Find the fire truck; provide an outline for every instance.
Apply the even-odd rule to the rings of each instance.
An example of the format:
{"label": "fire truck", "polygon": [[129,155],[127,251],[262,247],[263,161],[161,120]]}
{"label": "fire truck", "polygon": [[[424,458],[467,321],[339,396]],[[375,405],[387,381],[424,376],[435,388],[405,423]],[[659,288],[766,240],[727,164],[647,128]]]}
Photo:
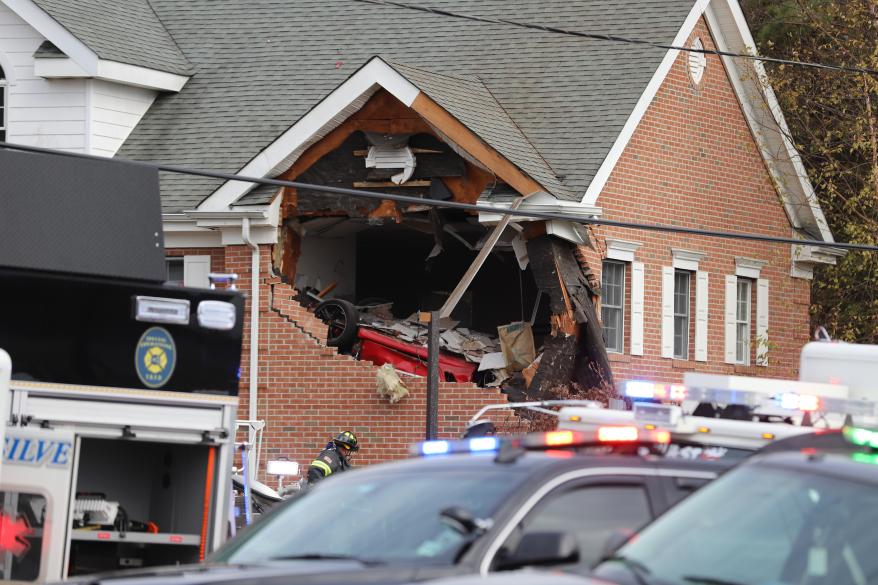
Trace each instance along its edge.
{"label": "fire truck", "polygon": [[231,483],[245,298],[236,290],[168,285],[156,170],[141,165],[0,150],[0,170],[5,183],[0,201],[0,403],[4,448],[0,473],[0,580],[12,582],[42,582],[121,568],[197,562],[225,541],[233,498]]}

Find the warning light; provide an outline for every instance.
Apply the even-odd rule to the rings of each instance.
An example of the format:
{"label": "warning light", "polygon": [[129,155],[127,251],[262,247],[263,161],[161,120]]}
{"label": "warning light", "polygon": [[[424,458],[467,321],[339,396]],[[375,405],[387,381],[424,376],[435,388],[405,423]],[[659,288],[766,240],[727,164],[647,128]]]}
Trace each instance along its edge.
{"label": "warning light", "polygon": [[26,538],[34,533],[24,518],[13,518],[4,514],[0,514],[0,551],[11,553],[14,557],[19,557],[26,553],[30,547],[30,543]]}
{"label": "warning light", "polygon": [[634,442],[638,440],[639,434],[637,427],[629,426],[609,426],[605,427],[599,427],[598,432],[598,440],[601,442]]}
{"label": "warning light", "polygon": [[183,542],[183,537],[179,535],[171,535],[169,538],[170,543],[179,544]]}
{"label": "warning light", "polygon": [[671,435],[669,431],[663,430],[659,431],[653,432],[653,436],[656,442],[662,444],[669,444],[671,439]]}
{"label": "warning light", "polygon": [[111,538],[111,533],[107,532],[98,532],[96,537],[100,540],[110,540]]}
{"label": "warning light", "polygon": [[545,433],[545,446],[562,446],[571,445],[573,442],[574,436],[572,431],[554,431]]}

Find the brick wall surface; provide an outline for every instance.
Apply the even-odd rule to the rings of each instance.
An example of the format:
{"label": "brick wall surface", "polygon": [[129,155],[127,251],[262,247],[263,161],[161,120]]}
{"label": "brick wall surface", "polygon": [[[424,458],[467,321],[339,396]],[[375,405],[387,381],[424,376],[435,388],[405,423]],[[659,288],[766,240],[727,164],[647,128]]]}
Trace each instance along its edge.
{"label": "brick wall surface", "polygon": [[225,248],[174,248],[166,250],[166,257],[180,257],[188,255],[207,255],[211,256],[211,272],[223,272],[225,263]]}
{"label": "brick wall surface", "polygon": [[[402,377],[411,393],[397,404],[391,404],[377,393],[376,366],[369,362],[362,362],[325,346],[325,325],[292,299],[294,290],[270,274],[270,249],[264,245],[261,250],[260,281],[258,400],[257,418],[267,422],[263,435],[262,465],[269,459],[285,458],[307,464],[335,434],[344,429],[354,430],[362,446],[354,462],[359,465],[372,464],[405,457],[410,444],[424,438],[427,381],[422,378]],[[484,405],[505,402],[507,398],[496,389],[479,388],[472,384],[440,382],[439,433],[441,437],[456,437],[468,419]],[[247,419],[249,410],[250,278],[252,250],[245,246],[225,247],[223,270],[240,274],[239,289],[247,294],[240,388],[239,419]]]}
{"label": "brick wall surface", "polygon": [[[809,281],[790,277],[791,257],[790,246],[603,227],[594,229],[597,250],[583,249],[589,263],[599,272],[607,236],[642,243],[634,259],[645,264],[644,356],[630,356],[630,265],[626,280],[625,355],[610,355],[617,381],[643,376],[669,382],[680,381],[685,370],[792,378],[797,377],[799,351],[808,338]],[[708,54],[704,76],[697,86],[689,79],[687,54],[680,55],[631,139],[597,202],[606,218],[716,230],[790,236],[791,228],[719,57]],[[708,362],[661,358],[661,267],[673,265],[672,247],[706,253],[698,268],[709,273]],[[724,363],[724,329],[725,275],[735,274],[735,256],[768,261],[759,277],[769,280],[769,337],[769,367],[728,365]],[[703,20],[688,41],[700,38],[707,49],[716,48]],[[689,357],[694,358],[694,295],[693,291]],[[750,362],[755,364],[755,347],[753,343]],[[751,321],[755,332],[755,301]]]}

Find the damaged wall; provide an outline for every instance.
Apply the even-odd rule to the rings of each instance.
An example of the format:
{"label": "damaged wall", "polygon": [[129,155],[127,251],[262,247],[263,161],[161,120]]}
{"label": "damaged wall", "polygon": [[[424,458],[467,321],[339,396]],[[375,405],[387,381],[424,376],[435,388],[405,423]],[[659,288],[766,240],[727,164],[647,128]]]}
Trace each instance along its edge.
{"label": "damaged wall", "polygon": [[509,385],[509,392],[513,399],[525,398],[531,400],[573,397],[605,398],[614,394],[613,378],[603,341],[602,332],[593,301],[594,295],[587,279],[577,260],[575,245],[548,235],[536,235],[537,229],[532,229],[531,237],[527,242],[528,255],[537,285],[549,297],[551,332],[545,339],[542,355],[535,369],[516,377]]}
{"label": "damaged wall", "polygon": [[[326,326],[292,299],[294,290],[277,277],[262,278],[259,345],[258,414],[267,424],[263,438],[263,452],[260,480],[265,482],[264,465],[267,460],[284,457],[307,465],[333,435],[343,429],[352,429],[358,436],[362,447],[355,460],[355,465],[373,464],[406,457],[408,446],[424,437],[426,380],[403,377],[409,389],[409,395],[394,405],[378,395],[376,366],[338,353],[321,342]],[[442,438],[454,438],[462,431],[467,420],[484,405],[505,402],[507,398],[496,389],[477,388],[472,384],[440,382],[439,431]],[[222,255],[213,253],[218,249],[187,250],[187,253],[201,253],[212,256],[211,271],[239,273],[239,289],[248,291],[252,249],[246,246],[226,246]],[[240,391],[239,418],[248,410],[249,346],[249,327],[245,327]],[[262,276],[269,275],[270,247],[262,246]],[[250,299],[241,318],[249,323]]]}

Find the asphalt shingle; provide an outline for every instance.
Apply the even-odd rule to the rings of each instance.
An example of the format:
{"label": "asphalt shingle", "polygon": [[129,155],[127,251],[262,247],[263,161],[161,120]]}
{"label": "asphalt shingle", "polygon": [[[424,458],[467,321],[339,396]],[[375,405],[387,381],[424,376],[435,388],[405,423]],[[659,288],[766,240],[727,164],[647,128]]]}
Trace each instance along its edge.
{"label": "asphalt shingle", "polygon": [[[346,0],[150,0],[155,12],[197,72],[179,94],[161,95],[122,147],[121,157],[236,172],[372,57],[380,55],[419,81],[425,92],[491,143],[489,136],[505,137],[507,143],[493,145],[521,167],[561,199],[581,197],[663,57],[663,50],[469,21]],[[615,34],[667,43],[673,39],[694,4],[689,0],[419,0],[423,5],[482,16],[502,17],[577,30]],[[219,181],[190,176],[162,174],[164,210],[192,209],[220,185]],[[485,107],[499,114],[492,120],[474,119]]]}
{"label": "asphalt shingle", "polygon": [[36,4],[102,59],[149,68],[181,75],[191,75],[192,67],[163,25],[147,0],[33,0]]}

